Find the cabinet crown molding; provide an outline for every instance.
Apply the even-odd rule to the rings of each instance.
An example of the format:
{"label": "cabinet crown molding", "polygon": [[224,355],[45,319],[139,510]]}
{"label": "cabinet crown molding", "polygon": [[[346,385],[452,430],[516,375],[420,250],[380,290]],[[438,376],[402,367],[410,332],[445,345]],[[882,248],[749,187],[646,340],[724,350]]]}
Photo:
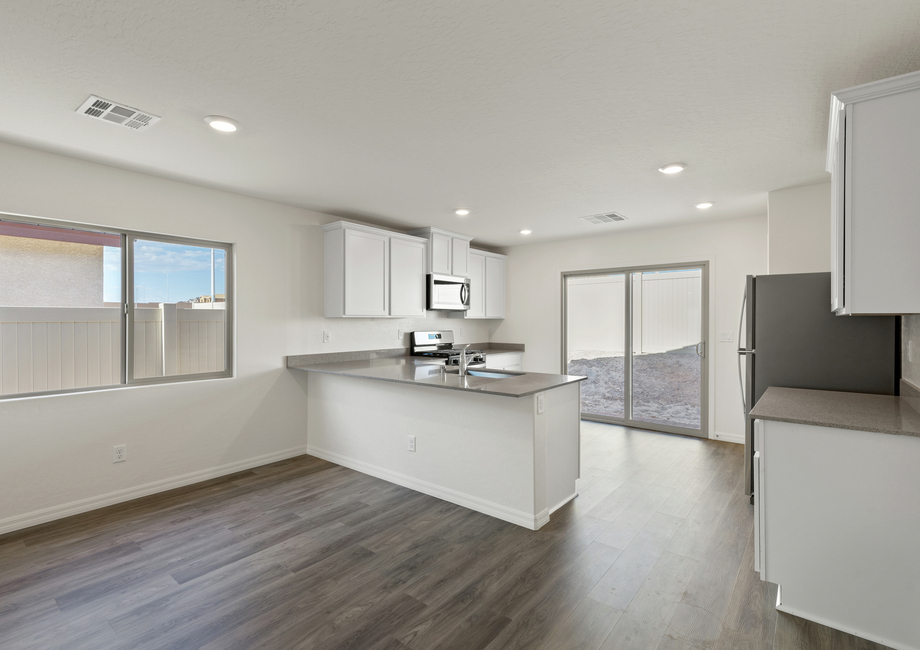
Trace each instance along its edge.
{"label": "cabinet crown molding", "polygon": [[410,230],[408,234],[415,236],[419,236],[426,237],[433,233],[449,236],[454,238],[461,239],[468,241],[472,241],[473,237],[451,231],[449,231],[434,227],[427,227],[423,228]]}
{"label": "cabinet crown molding", "polygon": [[410,241],[416,241],[422,243],[426,243],[428,239],[400,232],[374,227],[359,223],[343,221],[338,221],[321,226],[324,232],[329,232],[337,230],[352,230],[384,235],[393,238]]}
{"label": "cabinet crown molding", "polygon": [[834,143],[837,136],[841,114],[847,106],[861,102],[913,90],[920,89],[920,70],[910,73],[871,82],[845,89],[836,91],[831,94],[830,115],[828,130],[828,145],[826,163],[826,171],[833,172]]}
{"label": "cabinet crown molding", "polygon": [[506,255],[480,249],[475,249],[471,248],[469,252],[472,256],[473,254],[496,258],[506,259],[507,257]]}

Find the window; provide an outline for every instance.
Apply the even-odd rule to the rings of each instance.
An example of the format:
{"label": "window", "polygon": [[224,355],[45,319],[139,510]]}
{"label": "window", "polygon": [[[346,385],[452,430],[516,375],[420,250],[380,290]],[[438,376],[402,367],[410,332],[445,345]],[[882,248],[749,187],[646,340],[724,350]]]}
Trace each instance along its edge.
{"label": "window", "polygon": [[0,215],[0,397],[8,397],[85,390],[121,385],[181,381],[232,376],[232,257],[230,244],[110,229],[100,230],[57,222],[19,221],[19,217]]}

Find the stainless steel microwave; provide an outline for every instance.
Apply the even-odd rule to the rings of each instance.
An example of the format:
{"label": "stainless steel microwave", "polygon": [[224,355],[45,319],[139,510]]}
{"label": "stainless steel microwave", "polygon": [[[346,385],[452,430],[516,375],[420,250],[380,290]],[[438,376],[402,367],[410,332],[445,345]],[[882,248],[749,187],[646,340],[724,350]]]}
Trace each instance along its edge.
{"label": "stainless steel microwave", "polygon": [[470,307],[470,279],[465,277],[434,274],[428,274],[427,297],[427,310],[467,311]]}

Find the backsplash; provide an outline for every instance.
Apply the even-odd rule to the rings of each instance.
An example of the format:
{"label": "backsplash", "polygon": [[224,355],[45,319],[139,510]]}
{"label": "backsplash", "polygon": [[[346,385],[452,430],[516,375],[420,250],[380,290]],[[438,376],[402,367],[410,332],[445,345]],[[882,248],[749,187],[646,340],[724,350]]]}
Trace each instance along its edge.
{"label": "backsplash", "polygon": [[902,378],[910,382],[915,386],[920,387],[920,315],[902,316]]}

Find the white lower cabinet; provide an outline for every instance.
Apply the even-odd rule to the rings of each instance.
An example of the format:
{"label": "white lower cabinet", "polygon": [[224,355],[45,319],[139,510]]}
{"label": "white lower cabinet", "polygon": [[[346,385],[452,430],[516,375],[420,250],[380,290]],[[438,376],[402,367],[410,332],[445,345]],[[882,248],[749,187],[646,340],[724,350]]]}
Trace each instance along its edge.
{"label": "white lower cabinet", "polygon": [[329,317],[425,317],[425,294],[427,241],[419,238],[347,222],[337,222],[324,226],[324,316]]}
{"label": "white lower cabinet", "polygon": [[916,560],[920,541],[920,483],[916,469],[920,464],[920,437],[897,435],[782,422],[758,420],[755,424],[754,490],[755,494],[755,565],[763,580],[779,584],[779,610],[897,649],[920,649],[920,563]]}
{"label": "white lower cabinet", "polygon": [[471,299],[471,307],[466,314],[466,318],[477,319],[500,319],[505,317],[505,280],[506,256],[485,251],[469,250],[469,271]]}
{"label": "white lower cabinet", "polygon": [[486,350],[486,368],[499,370],[522,371],[523,367],[523,352],[490,352]]}

